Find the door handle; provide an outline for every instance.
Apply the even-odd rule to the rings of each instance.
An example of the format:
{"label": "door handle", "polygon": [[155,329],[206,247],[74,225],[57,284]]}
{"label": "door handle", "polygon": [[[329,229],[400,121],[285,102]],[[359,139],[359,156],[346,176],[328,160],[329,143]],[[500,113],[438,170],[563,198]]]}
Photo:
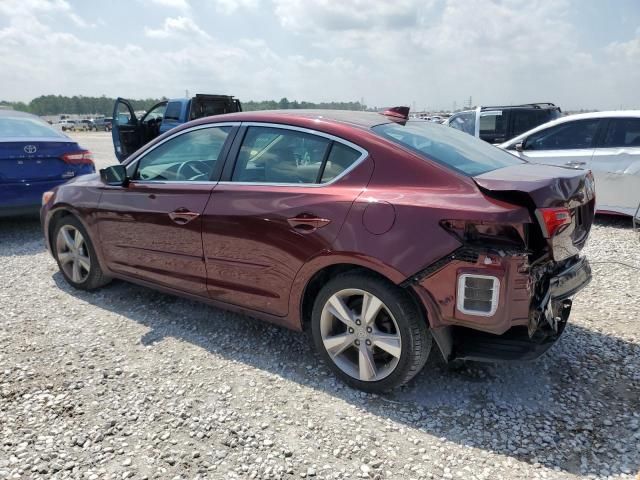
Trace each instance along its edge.
{"label": "door handle", "polygon": [[324,218],[317,217],[311,214],[302,214],[292,218],[290,218],[286,221],[297,231],[301,233],[310,233],[329,224],[331,220]]}
{"label": "door handle", "polygon": [[168,214],[171,220],[175,223],[179,225],[184,225],[188,223],[201,215],[198,213],[192,212],[185,208],[180,208]]}

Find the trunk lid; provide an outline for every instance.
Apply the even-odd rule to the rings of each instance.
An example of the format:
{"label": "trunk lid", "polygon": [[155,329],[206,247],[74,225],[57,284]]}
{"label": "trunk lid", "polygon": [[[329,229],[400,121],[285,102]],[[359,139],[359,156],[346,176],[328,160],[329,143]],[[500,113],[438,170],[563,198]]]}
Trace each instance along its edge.
{"label": "trunk lid", "polygon": [[567,208],[571,216],[571,223],[565,226],[551,237],[545,239],[554,260],[559,261],[577,254],[584,246],[594,217],[595,195],[593,177],[590,171],[528,163],[498,169],[473,177],[475,182],[486,196],[524,206],[528,209],[538,228],[537,232],[543,239],[545,228],[542,224],[540,209],[555,208]]}
{"label": "trunk lid", "polygon": [[70,178],[75,174],[72,166],[64,162],[60,157],[65,153],[82,149],[73,141],[42,139],[20,139],[0,142],[0,183],[9,183],[39,181]]}

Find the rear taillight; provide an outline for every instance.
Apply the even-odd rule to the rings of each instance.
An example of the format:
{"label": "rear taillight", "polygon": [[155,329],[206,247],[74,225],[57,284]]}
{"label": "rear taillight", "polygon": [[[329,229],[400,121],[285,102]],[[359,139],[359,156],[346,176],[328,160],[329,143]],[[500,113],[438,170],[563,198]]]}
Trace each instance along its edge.
{"label": "rear taillight", "polygon": [[544,236],[547,238],[551,238],[557,233],[566,225],[571,224],[572,220],[571,217],[571,213],[568,208],[541,208],[536,211]]}
{"label": "rear taillight", "polygon": [[65,163],[73,165],[80,165],[84,164],[93,165],[93,156],[91,152],[87,150],[80,151],[62,154],[61,158]]}

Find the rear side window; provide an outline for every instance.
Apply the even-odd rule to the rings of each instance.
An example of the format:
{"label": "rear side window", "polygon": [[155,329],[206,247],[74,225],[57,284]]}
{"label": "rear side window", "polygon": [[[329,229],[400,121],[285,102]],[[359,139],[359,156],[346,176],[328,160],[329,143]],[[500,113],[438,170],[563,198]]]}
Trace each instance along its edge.
{"label": "rear side window", "polygon": [[0,116],[0,138],[17,138],[40,137],[59,139],[60,138],[66,138],[63,134],[55,130],[39,119],[26,116]]}
{"label": "rear side window", "polygon": [[250,127],[245,135],[232,176],[232,181],[248,183],[295,184],[313,184],[330,182],[353,164],[362,155],[359,151],[324,137],[296,130],[268,127]]}
{"label": "rear side window", "polygon": [[427,158],[468,176],[474,176],[508,166],[522,164],[526,162],[484,141],[448,127],[428,122],[410,121],[404,124],[396,123],[389,123],[376,126],[371,129],[379,135],[393,142],[408,148]]}
{"label": "rear side window", "polygon": [[507,115],[501,111],[495,110],[497,111],[488,111],[480,113],[480,123],[479,127],[480,131],[480,137],[484,140],[493,143],[504,141],[506,136],[506,121]]}
{"label": "rear side window", "polygon": [[164,115],[164,120],[173,120],[178,121],[180,120],[181,106],[181,102],[170,102],[167,106]]}
{"label": "rear side window", "polygon": [[525,150],[551,150],[574,149],[592,148],[599,123],[597,118],[592,120],[580,120],[564,123],[542,130],[531,135],[525,140],[524,147]]}
{"label": "rear side window", "polygon": [[513,128],[512,136],[516,136],[529,130],[560,117],[560,112],[556,109],[542,109],[538,110],[514,110],[511,112]]}
{"label": "rear side window", "polygon": [[330,181],[341,174],[356,162],[361,155],[360,152],[343,144],[334,142],[329,155],[322,175],[321,182],[325,183]]}
{"label": "rear side window", "polygon": [[620,118],[611,120],[603,143],[603,147],[640,147],[640,118]]}

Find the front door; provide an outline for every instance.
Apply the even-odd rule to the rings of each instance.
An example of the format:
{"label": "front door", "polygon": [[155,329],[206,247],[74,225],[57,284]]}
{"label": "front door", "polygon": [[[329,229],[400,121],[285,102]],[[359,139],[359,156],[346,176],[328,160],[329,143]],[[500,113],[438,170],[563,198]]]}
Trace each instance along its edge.
{"label": "front door", "polygon": [[594,151],[596,137],[600,123],[600,119],[589,119],[587,120],[579,120],[562,123],[539,131],[532,134],[523,142],[523,150],[519,155],[524,159],[532,162],[581,169],[587,169]]}
{"label": "front door", "polygon": [[142,279],[187,292],[206,295],[206,275],[202,244],[202,216],[218,177],[226,145],[232,131],[232,126],[205,126],[183,132],[154,147],[127,168],[131,179],[128,185],[123,187],[105,186],[100,203],[98,215],[99,234],[103,252],[110,269],[116,272]]}
{"label": "front door", "polygon": [[232,172],[225,167],[224,182],[218,183],[204,212],[203,239],[207,267],[209,295],[214,299],[281,316],[288,314],[289,292],[297,272],[307,260],[330,248],[338,233],[354,200],[362,191],[372,173],[371,162],[354,167],[366,158],[366,152],[354,145],[326,136],[283,127],[250,126],[234,147],[236,162]]}
{"label": "front door", "polygon": [[124,161],[127,157],[141,146],[140,127],[139,123],[132,106],[129,101],[118,97],[114,105],[112,125],[112,138],[116,157],[120,162]]}

